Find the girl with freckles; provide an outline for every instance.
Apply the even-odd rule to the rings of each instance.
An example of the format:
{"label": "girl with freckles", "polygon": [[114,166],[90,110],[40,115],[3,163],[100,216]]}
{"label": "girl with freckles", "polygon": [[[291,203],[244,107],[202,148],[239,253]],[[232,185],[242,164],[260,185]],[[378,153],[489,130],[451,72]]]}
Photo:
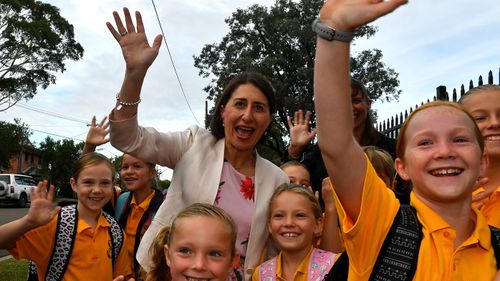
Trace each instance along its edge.
{"label": "girl with freckles", "polygon": [[[420,107],[411,114],[401,128],[397,144],[395,166],[398,173],[404,180],[411,181],[413,188],[410,198],[410,205],[414,208],[418,221],[422,226],[422,238],[412,280],[493,280],[498,268],[492,246],[490,229],[485,218],[478,209],[472,206],[472,191],[477,180],[487,170],[483,138],[472,117],[460,105],[444,102],[432,102]],[[349,259],[348,280],[369,280],[382,245],[400,208],[399,202],[378,176],[352,134],[352,117],[349,92],[349,40],[329,40],[319,36],[317,42],[314,83],[319,143],[334,192],[343,240]],[[375,1],[356,0],[327,0],[320,10],[319,22],[338,31],[353,32],[357,28],[391,12],[408,1],[401,0]]]}

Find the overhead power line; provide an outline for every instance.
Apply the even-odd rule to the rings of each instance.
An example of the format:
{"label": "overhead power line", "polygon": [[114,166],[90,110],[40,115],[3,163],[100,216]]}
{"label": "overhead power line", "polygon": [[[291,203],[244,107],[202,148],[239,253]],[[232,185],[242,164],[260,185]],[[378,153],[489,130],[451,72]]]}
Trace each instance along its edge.
{"label": "overhead power line", "polygon": [[32,106],[28,106],[27,104],[24,104],[18,103],[14,105],[25,109],[44,114],[62,119],[64,119],[70,121],[81,123],[88,125],[89,125],[89,121],[83,120],[57,113],[38,108]]}
{"label": "overhead power line", "polygon": [[166,36],[165,36],[159,16],[156,8],[154,0],[151,0],[159,25],[168,53],[176,78],[180,87],[182,93],[189,109],[196,122],[200,125],[202,124],[197,120],[197,119],[192,109],[188,100],[182,84],[177,71],[172,55],[170,51],[169,46],[166,40]]}

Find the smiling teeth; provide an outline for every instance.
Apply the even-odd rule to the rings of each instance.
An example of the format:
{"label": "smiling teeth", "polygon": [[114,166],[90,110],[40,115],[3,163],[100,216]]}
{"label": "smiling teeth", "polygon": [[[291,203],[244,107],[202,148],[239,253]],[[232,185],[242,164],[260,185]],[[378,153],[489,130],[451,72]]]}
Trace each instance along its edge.
{"label": "smiling teeth", "polygon": [[286,237],[294,237],[299,236],[295,233],[284,233],[283,236]]}
{"label": "smiling teeth", "polygon": [[498,135],[494,135],[496,136],[488,136],[484,138],[485,140],[490,141],[500,141],[500,136]]}
{"label": "smiling teeth", "polygon": [[207,281],[210,279],[203,279],[199,278],[187,277],[187,279],[186,277],[187,281]]}
{"label": "smiling teeth", "polygon": [[431,174],[435,176],[441,176],[452,175],[456,175],[460,173],[461,171],[460,169],[454,168],[449,168],[445,169],[440,169],[432,171]]}

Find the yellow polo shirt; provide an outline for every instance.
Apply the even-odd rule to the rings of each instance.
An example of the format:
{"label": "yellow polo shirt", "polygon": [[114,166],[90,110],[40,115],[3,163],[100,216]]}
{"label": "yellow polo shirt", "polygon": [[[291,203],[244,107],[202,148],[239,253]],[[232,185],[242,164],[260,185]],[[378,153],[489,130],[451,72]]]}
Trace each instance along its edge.
{"label": "yellow polo shirt", "polygon": [[[276,279],[274,280],[281,281],[307,281],[307,274],[309,262],[309,259],[311,255],[313,249],[312,245],[307,254],[301,262],[295,272],[293,280],[288,280],[284,279],[282,271],[282,266],[281,261],[282,253],[280,250],[280,252],[276,258]],[[260,279],[259,273],[260,269],[260,265],[259,267],[257,267],[252,276],[252,281],[259,281]]]}
{"label": "yellow polo shirt", "polygon": [[[129,258],[133,265],[134,257],[134,248],[136,236],[137,228],[140,221],[144,213],[148,208],[151,201],[155,193],[154,191],[139,204],[138,205],[134,197],[132,196],[130,207],[130,212],[128,217],[126,227],[125,232],[127,239],[126,247]],[[147,229],[141,229],[142,236]]]}
{"label": "yellow polo shirt", "polygon": [[[496,262],[490,239],[490,232],[484,217],[477,209],[473,208],[475,227],[471,236],[454,250],[453,245],[456,231],[443,219],[416,197],[412,191],[410,198],[411,203],[417,211],[417,216],[422,226],[423,237],[420,248],[416,272],[413,280],[431,281],[458,280],[492,280],[496,273]],[[377,175],[371,164],[367,160],[367,170],[365,176],[360,213],[356,222],[351,220],[346,214],[336,193],[334,193],[345,247],[349,255],[349,280],[368,280],[379,253],[381,247],[397,213],[399,206],[399,201],[395,198],[394,194]]]}
{"label": "yellow polo shirt", "polygon": [[[101,213],[95,230],[84,221],[79,219],[77,225],[77,230],[72,254],[66,271],[63,277],[64,281],[91,280],[110,280],[119,275],[127,276],[132,274],[132,267],[125,250],[124,243],[115,264],[114,271],[112,273],[112,251],[109,236],[109,223]],[[43,281],[55,241],[55,235],[57,223],[57,215],[47,224],[36,228],[26,233],[16,241],[16,246],[8,251],[17,259],[22,258],[32,260],[37,264],[39,281]]]}
{"label": "yellow polo shirt", "polygon": [[[480,201],[483,204],[479,211],[486,217],[488,224],[500,229],[500,185],[490,196]],[[472,194],[475,195],[486,190],[483,187],[476,189]]]}

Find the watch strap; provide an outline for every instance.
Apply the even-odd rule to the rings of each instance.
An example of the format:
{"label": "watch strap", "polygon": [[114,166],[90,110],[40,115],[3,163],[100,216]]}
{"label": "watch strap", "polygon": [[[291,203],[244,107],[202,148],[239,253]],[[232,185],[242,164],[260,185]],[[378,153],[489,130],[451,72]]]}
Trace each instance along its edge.
{"label": "watch strap", "polygon": [[344,32],[336,30],[326,25],[322,24],[319,20],[319,18],[318,18],[316,19],[315,19],[312,25],[312,30],[320,37],[329,41],[335,40],[340,41],[346,42],[350,42],[353,40],[354,36],[354,32]]}

